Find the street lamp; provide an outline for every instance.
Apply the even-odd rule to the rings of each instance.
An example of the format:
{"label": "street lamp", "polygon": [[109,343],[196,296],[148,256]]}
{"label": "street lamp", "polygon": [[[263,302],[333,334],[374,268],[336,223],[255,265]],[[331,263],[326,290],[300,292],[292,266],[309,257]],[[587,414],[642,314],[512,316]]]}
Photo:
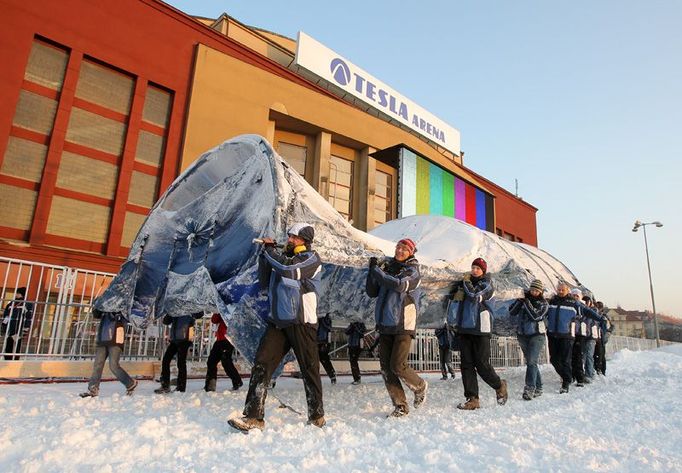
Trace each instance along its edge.
{"label": "street lamp", "polygon": [[646,230],[646,225],[654,225],[659,228],[664,225],[658,221],[643,223],[637,219],[634,224],[632,231],[637,232],[640,227],[643,228],[646,255],[647,261],[648,273],[650,285],[650,289],[652,304],[655,335],[657,347],[660,347],[659,329],[658,324],[657,317],[651,273],[647,239]]}

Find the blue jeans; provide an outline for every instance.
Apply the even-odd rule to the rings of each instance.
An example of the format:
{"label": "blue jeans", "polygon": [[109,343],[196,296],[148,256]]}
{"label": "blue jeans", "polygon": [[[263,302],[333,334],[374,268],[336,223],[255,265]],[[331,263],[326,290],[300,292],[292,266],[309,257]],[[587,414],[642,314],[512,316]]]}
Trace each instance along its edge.
{"label": "blue jeans", "polygon": [[592,339],[585,339],[583,342],[583,354],[585,374],[588,378],[592,378],[595,376],[594,355],[595,348],[596,344],[596,340]]}
{"label": "blue jeans", "polygon": [[119,361],[122,350],[119,346],[96,346],[95,359],[93,365],[93,371],[88,386],[89,391],[97,394],[99,391],[99,386],[104,366],[107,358],[109,358],[109,366],[111,371],[122,384],[127,388],[131,386],[134,382],[133,380],[124,369],[120,367]]}
{"label": "blue jeans", "polygon": [[527,370],[526,368],[525,383],[526,387],[534,388],[537,390],[542,390],[542,381],[540,372],[538,366],[538,361],[541,353],[545,345],[545,335],[534,335],[532,336],[518,335],[518,341],[524,355],[526,362]]}

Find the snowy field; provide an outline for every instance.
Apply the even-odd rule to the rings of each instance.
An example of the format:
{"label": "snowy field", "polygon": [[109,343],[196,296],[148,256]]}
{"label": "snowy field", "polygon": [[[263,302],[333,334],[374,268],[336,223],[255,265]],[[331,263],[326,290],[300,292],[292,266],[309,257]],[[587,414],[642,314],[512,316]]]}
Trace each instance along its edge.
{"label": "snowy field", "polygon": [[[157,383],[142,381],[134,397],[123,397],[120,383],[103,383],[100,398],[80,399],[77,394],[85,389],[85,384],[0,385],[0,472],[52,471],[57,472],[115,472],[142,471],[216,472],[373,471],[682,471],[682,345],[649,352],[619,352],[609,364],[607,376],[583,388],[572,386],[569,395],[558,395],[559,379],[549,366],[542,367],[546,394],[530,403],[520,399],[523,382],[523,369],[513,369],[503,373],[510,383],[510,400],[506,406],[496,406],[492,389],[481,385],[482,409],[472,412],[457,411],[455,404],[463,399],[461,380],[441,381],[437,375],[428,375],[430,387],[425,406],[402,419],[385,419],[390,410],[388,397],[379,377],[365,377],[361,386],[352,386],[347,376],[336,386],[324,385],[328,425],[322,429],[305,425],[305,417],[280,407],[272,397],[267,402],[266,429],[246,435],[230,430],[225,419],[240,412],[246,392],[203,393],[201,381],[190,381],[187,393],[162,396],[152,394]],[[276,394],[302,412],[304,405],[302,383],[296,379],[279,380]],[[229,381],[219,380],[219,388],[228,389]]]}

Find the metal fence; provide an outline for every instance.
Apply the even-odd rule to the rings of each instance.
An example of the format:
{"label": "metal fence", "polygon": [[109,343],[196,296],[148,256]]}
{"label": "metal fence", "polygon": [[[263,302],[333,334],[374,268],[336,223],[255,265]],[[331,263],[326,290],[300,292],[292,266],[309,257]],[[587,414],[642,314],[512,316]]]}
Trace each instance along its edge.
{"label": "metal fence", "polygon": [[[18,288],[26,287],[26,300],[33,306],[32,310],[16,314],[12,308],[3,312],[2,323],[17,316],[18,331],[10,334],[9,323],[0,324],[0,356],[7,360],[63,359],[78,360],[94,357],[98,321],[92,318],[91,303],[108,285],[114,274],[97,272],[6,258],[0,258],[0,298],[4,310],[13,300]],[[141,332],[127,327],[123,358],[130,360],[159,360],[165,348],[168,328],[157,322]],[[420,371],[436,371],[440,369],[438,344],[433,330],[418,330],[409,357],[410,366]],[[491,341],[491,361],[494,367],[512,367],[524,365],[523,356],[515,337],[502,337],[492,336]],[[188,357],[188,361],[205,362],[214,340],[209,315],[197,321],[194,344]],[[625,348],[631,350],[645,350],[656,348],[655,340],[613,336],[607,344],[607,355]],[[336,359],[349,359],[343,329],[335,329],[332,334],[332,356]],[[452,351],[452,363],[459,368],[459,352]],[[375,334],[370,334],[364,338],[367,349],[375,339]],[[374,355],[364,350],[364,359],[376,359]],[[547,363],[547,350],[541,356],[541,363]]]}

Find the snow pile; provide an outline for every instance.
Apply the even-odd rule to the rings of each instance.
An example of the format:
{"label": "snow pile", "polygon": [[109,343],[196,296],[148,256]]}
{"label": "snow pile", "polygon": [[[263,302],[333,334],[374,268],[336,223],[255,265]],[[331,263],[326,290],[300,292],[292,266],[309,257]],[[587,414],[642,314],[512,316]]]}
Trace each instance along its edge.
{"label": "snow pile", "polygon": [[[272,395],[267,402],[266,430],[244,435],[228,428],[225,419],[242,411],[245,392],[203,393],[200,380],[189,382],[187,393],[162,396],[151,393],[158,384],[142,381],[133,397],[122,396],[123,388],[118,382],[104,383],[100,398],[80,399],[76,395],[86,387],[82,384],[0,386],[0,418],[4,419],[0,435],[0,470],[13,472],[166,471],[279,471],[378,471],[680,471],[682,460],[682,407],[679,394],[682,390],[682,344],[647,352],[618,352],[610,362],[606,376],[583,388],[572,387],[568,395],[558,395],[559,378],[548,365],[541,368],[546,394],[530,402],[520,400],[524,369],[511,369],[502,374],[510,382],[510,400],[506,406],[496,406],[492,389],[481,385],[482,409],[472,412],[458,411],[454,406],[463,398],[461,380],[443,381],[429,374],[430,388],[425,406],[402,419],[385,419],[391,405],[382,383],[378,377],[364,377],[362,386],[350,386],[351,378],[341,378],[338,385],[323,384],[328,426],[321,430],[305,424],[305,417],[278,407]],[[293,379],[279,379],[275,394],[303,413],[305,404],[302,382]],[[227,389],[230,381],[221,380],[218,388]]]}

